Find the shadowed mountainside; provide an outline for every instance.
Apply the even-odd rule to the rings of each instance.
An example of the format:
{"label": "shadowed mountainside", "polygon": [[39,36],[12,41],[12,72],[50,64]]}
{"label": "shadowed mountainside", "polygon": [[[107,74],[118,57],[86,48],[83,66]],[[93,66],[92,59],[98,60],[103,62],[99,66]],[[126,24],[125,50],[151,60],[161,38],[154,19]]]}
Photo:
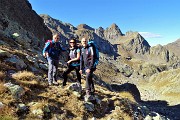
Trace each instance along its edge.
{"label": "shadowed mountainside", "polygon": [[35,45],[40,45],[44,44],[44,39],[50,39],[52,38],[52,34],[50,30],[47,28],[43,22],[43,19],[39,16],[38,16],[36,12],[32,10],[31,4],[26,0],[1,0],[0,5],[0,36],[2,40],[2,37],[6,37],[11,38],[14,33],[17,33],[21,36],[17,39],[17,43],[18,42],[25,45],[25,46],[29,48]]}

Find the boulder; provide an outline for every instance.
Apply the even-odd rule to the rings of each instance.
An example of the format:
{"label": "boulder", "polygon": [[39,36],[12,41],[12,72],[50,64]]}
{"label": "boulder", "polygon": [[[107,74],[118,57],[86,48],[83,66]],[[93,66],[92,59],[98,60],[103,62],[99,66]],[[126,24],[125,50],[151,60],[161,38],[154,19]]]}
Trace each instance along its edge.
{"label": "boulder", "polygon": [[155,112],[150,112],[145,118],[144,120],[169,120],[165,118],[159,114]]}
{"label": "boulder", "polygon": [[14,65],[15,65],[15,67],[19,70],[25,69],[27,66],[24,61],[17,56],[18,55],[14,55],[9,58],[5,59],[5,62],[8,62]]}
{"label": "boulder", "polygon": [[133,68],[127,65],[123,65],[125,66],[122,66],[119,70],[124,76],[129,77],[133,74],[134,71]]}
{"label": "boulder", "polygon": [[82,89],[82,87],[80,83],[72,83],[67,89],[71,91],[75,91],[81,93]]}
{"label": "boulder", "polygon": [[48,104],[41,103],[37,102],[32,102],[27,105],[30,107],[30,112],[32,113],[39,118],[41,118],[42,119],[46,113],[50,113],[51,112]]}
{"label": "boulder", "polygon": [[89,102],[85,102],[84,105],[86,110],[92,112],[95,110],[95,107],[93,103]]}
{"label": "boulder", "polygon": [[24,90],[21,86],[10,83],[7,83],[3,85],[8,88],[11,92],[12,96],[17,100],[19,100],[20,99],[23,94],[24,96],[25,91]]}
{"label": "boulder", "polygon": [[36,58],[29,55],[26,56],[26,57],[28,61],[32,62],[33,63],[37,62],[37,59]]}
{"label": "boulder", "polygon": [[25,104],[21,103],[20,103],[18,104],[17,105],[17,111],[21,113],[25,113],[29,110],[27,106]]}

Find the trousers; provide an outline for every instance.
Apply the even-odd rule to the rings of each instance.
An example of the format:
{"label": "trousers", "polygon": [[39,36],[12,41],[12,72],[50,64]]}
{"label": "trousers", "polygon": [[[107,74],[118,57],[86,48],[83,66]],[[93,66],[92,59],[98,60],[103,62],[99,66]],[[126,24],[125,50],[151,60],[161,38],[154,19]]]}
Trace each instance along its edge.
{"label": "trousers", "polygon": [[50,58],[47,58],[48,62],[48,81],[49,83],[56,82],[57,82],[57,72],[59,61],[60,60],[54,60]]}

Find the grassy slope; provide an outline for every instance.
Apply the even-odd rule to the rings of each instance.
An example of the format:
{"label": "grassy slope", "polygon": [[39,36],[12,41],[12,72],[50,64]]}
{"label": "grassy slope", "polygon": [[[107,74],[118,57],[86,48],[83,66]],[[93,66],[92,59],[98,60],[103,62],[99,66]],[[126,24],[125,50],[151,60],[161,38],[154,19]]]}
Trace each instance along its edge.
{"label": "grassy slope", "polygon": [[153,95],[148,99],[151,100],[163,100],[167,101],[170,105],[175,105],[180,104],[180,100],[179,102],[180,96],[180,90],[179,86],[180,82],[180,69],[172,69],[174,70],[165,71],[158,74],[153,75],[148,81],[143,81],[145,82],[141,83],[139,88],[143,93],[144,94],[149,94]]}

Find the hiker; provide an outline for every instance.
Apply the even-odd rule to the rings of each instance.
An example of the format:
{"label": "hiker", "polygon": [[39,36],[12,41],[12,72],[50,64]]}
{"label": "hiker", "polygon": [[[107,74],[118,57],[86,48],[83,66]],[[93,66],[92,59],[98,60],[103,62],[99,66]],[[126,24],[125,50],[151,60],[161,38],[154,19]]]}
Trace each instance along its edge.
{"label": "hiker", "polygon": [[69,50],[69,54],[67,64],[68,68],[64,71],[63,75],[62,75],[64,79],[63,82],[62,86],[66,86],[67,79],[67,75],[73,70],[77,71],[76,72],[78,83],[81,84],[81,74],[79,73],[80,67],[80,48],[78,47],[75,39],[70,39],[69,42],[70,47]]}
{"label": "hiker", "polygon": [[59,34],[55,34],[54,36],[53,34],[53,40],[48,40],[48,41],[45,46],[43,50],[43,56],[45,56],[47,58],[48,62],[48,83],[50,87],[53,83],[53,85],[58,85],[57,78],[57,71],[59,62],[59,58],[61,54],[62,51],[66,51],[61,47],[60,41],[59,43],[60,36]]}
{"label": "hiker", "polygon": [[81,50],[80,66],[80,74],[82,74],[83,70],[85,70],[86,76],[86,86],[85,84],[86,92],[86,96],[84,97],[88,97],[94,95],[95,90],[94,85],[94,83],[92,79],[93,72],[97,69],[96,68],[94,65],[94,52],[93,47],[88,44],[87,38],[83,37],[85,38],[82,38],[81,43],[83,47]]}

